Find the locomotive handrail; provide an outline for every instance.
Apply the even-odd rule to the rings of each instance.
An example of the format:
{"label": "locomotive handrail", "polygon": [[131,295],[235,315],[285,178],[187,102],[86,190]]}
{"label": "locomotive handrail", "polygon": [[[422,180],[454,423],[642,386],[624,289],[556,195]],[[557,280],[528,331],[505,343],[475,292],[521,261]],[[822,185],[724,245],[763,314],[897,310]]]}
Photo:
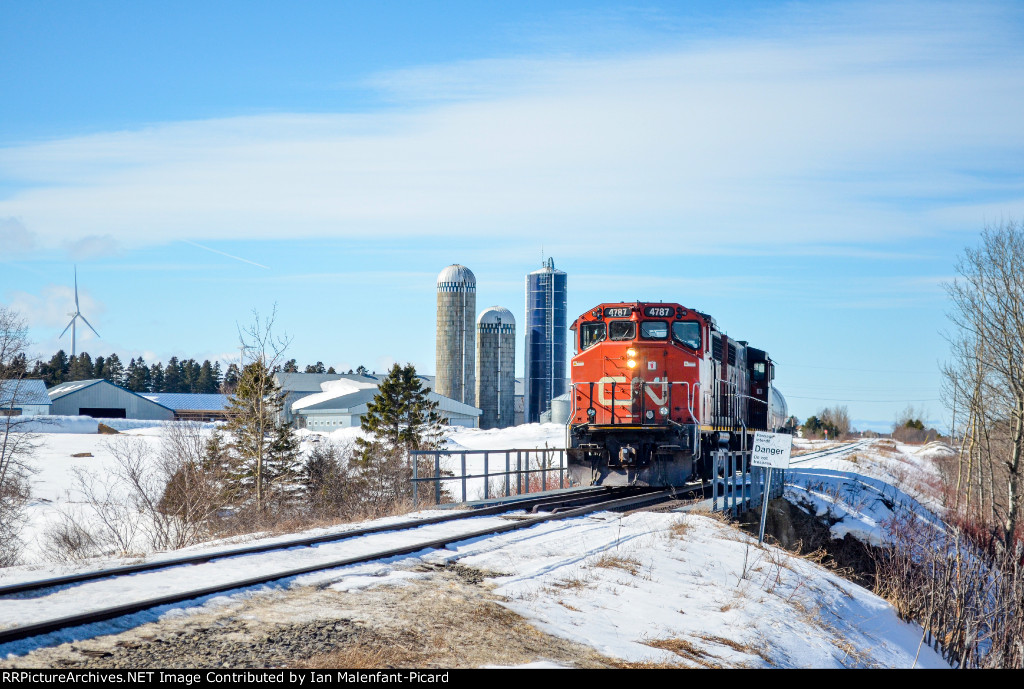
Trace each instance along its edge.
{"label": "locomotive handrail", "polygon": [[[594,381],[578,381],[569,383],[572,390],[572,403],[570,415],[570,419],[574,418],[580,408],[577,404],[576,393],[578,386],[590,386],[590,390],[587,394],[592,407],[595,400],[593,389],[594,385],[610,385],[611,389],[608,403],[610,419],[610,425],[616,425],[615,411],[617,406],[615,393],[618,385],[633,385],[638,381],[642,389],[657,386],[665,386],[668,395],[667,406],[671,407],[672,386],[679,385],[685,388],[685,396],[686,406],[691,422],[699,424],[694,409],[695,394],[701,386],[700,381],[647,381],[640,378],[635,378],[631,381],[600,380]],[[641,422],[646,408],[646,401],[645,396],[641,394],[641,408],[640,412]],[[632,419],[636,414],[623,412],[623,416],[627,415]]]}

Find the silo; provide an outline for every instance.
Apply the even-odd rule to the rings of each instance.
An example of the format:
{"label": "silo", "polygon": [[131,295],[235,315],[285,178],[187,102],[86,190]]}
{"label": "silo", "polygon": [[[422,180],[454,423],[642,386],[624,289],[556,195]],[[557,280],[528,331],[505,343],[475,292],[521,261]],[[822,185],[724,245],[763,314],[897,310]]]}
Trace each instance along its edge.
{"label": "silo", "polygon": [[436,364],[436,379],[435,392],[469,405],[474,405],[475,379],[474,318],[475,313],[476,289],[475,275],[463,265],[453,264],[442,270],[437,279]]}
{"label": "silo", "polygon": [[567,274],[554,268],[553,259],[548,258],[541,269],[526,275],[525,392],[525,422],[530,423],[539,422],[541,413],[549,409],[552,399],[566,392],[567,328]]}
{"label": "silo", "polygon": [[503,428],[514,425],[515,363],[515,320],[511,311],[501,306],[493,306],[482,312],[477,322],[476,406],[482,410],[480,429]]}

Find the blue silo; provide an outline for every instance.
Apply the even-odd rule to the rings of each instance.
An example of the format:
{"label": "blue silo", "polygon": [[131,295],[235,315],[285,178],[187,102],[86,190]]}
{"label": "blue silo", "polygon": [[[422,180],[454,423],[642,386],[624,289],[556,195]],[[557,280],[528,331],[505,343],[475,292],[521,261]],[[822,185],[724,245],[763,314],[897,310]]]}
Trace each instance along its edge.
{"label": "blue silo", "polygon": [[553,260],[549,257],[541,269],[530,273],[526,277],[525,375],[525,421],[529,423],[538,422],[542,413],[550,408],[552,399],[566,392],[567,334],[567,273],[554,268]]}

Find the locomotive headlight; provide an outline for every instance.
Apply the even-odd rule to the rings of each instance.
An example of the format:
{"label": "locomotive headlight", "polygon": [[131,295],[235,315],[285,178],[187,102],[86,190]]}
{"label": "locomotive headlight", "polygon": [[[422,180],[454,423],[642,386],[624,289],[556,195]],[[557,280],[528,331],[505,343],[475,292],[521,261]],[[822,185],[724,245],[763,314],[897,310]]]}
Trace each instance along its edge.
{"label": "locomotive headlight", "polygon": [[637,353],[635,349],[631,348],[630,347],[627,351],[627,356],[631,358],[635,357]]}
{"label": "locomotive headlight", "polygon": [[658,410],[662,416],[667,416],[669,411],[667,407],[662,407]]}
{"label": "locomotive headlight", "polygon": [[592,407],[589,407],[586,412],[588,417],[591,421],[595,418],[596,414],[596,410]]}
{"label": "locomotive headlight", "polygon": [[635,368],[637,364],[638,363],[634,360],[631,359],[627,361],[627,366],[630,368]]}

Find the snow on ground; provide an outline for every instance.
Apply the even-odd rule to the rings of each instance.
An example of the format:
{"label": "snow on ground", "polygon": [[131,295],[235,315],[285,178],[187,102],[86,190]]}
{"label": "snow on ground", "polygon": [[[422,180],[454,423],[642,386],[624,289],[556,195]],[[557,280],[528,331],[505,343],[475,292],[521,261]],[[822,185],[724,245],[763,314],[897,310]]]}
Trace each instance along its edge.
{"label": "snow on ground", "polygon": [[[200,600],[192,610],[224,604],[283,586],[328,585],[348,591],[399,584],[428,575],[416,565],[455,562],[492,572],[497,594],[507,599],[507,605],[546,632],[592,645],[602,653],[630,661],[691,665],[802,667],[946,667],[938,656],[921,642],[921,627],[899,621],[891,607],[878,597],[816,565],[770,547],[757,547],[756,540],[710,516],[640,513],[627,516],[603,513],[501,535],[464,541],[444,550],[306,575],[276,584]],[[937,521],[938,497],[928,491],[937,475],[931,461],[951,451],[937,444],[920,448],[876,441],[850,456],[795,460],[787,476],[787,497],[834,518],[833,536],[849,533],[876,542],[885,536],[882,522],[901,504]],[[0,584],[70,572],[70,566],[46,564],[41,534],[59,506],[76,501],[70,474],[75,466],[108,472],[113,460],[107,445],[110,435],[43,434],[44,444],[36,455],[28,533],[34,565],[0,571]],[[194,582],[197,570],[192,568],[132,576],[113,588],[90,584],[72,587],[49,603],[25,599],[0,600],[0,626],[23,624],[63,611],[61,601],[74,601],[74,607],[152,595]],[[251,572],[343,558],[365,548],[395,546],[411,536],[409,531],[278,553],[212,562],[201,579],[213,582],[240,570]],[[564,442],[564,426],[535,424],[499,431],[452,429],[450,447],[472,449],[556,447]],[[180,607],[167,607],[79,630],[77,638],[103,634],[183,612]],[[0,647],[0,656],[23,653],[42,642],[38,640]],[[159,442],[159,427],[127,432],[152,444]],[[328,435],[335,442],[353,441],[358,429],[342,429]],[[453,534],[459,525],[427,527],[436,536]],[[193,547],[190,551],[217,551],[231,546],[216,543]],[[45,639],[46,645],[71,638],[67,633]],[[113,561],[80,564],[76,569],[92,569]],[[302,433],[307,444],[318,434]],[[496,518],[478,518],[478,524],[488,524]],[[358,525],[329,528],[338,532]]]}
{"label": "snow on ground", "polygon": [[[494,489],[504,490],[505,450],[548,450],[566,448],[566,425],[550,423],[543,424],[533,423],[502,429],[484,429],[457,427],[446,427],[444,449],[453,453],[442,458],[441,470],[455,476],[463,476],[462,454],[465,450],[465,475],[477,477],[466,480],[465,500],[472,501],[484,499],[484,483],[491,483],[492,489],[487,496],[494,497]],[[326,433],[304,430],[299,432],[302,439],[321,438],[342,446],[353,445],[356,438],[363,435],[361,430],[357,427],[339,429]],[[518,456],[513,452],[509,457],[509,468],[514,471],[518,460],[534,469],[539,469],[546,456],[535,452]],[[462,501],[462,480],[451,479],[441,483],[455,501]],[[558,471],[549,472],[548,480],[553,482],[549,487],[558,488]],[[546,458],[557,468],[558,459],[551,453]],[[568,477],[564,472],[562,478],[568,488]],[[481,451],[494,451],[485,458]],[[423,490],[430,492],[432,487],[424,485]],[[515,478],[511,477],[510,487],[515,485]]]}
{"label": "snow on ground", "polygon": [[[76,471],[87,471],[102,477],[109,476],[116,462],[108,444],[120,436],[101,435],[94,433],[48,433],[38,434],[38,446],[30,460],[30,465],[34,472],[30,479],[31,495],[26,512],[26,523],[19,536],[25,545],[23,559],[29,563],[38,563],[50,559],[50,548],[47,543],[46,532],[61,522],[61,512],[81,514],[86,508],[83,495],[76,489]],[[130,431],[125,434],[141,438],[155,448],[159,440],[160,427]],[[89,515],[80,515],[89,520]]]}
{"label": "snow on ground", "polygon": [[[411,579],[430,576],[423,564],[457,563],[487,571],[511,610],[530,619],[540,630],[594,646],[601,653],[633,662],[676,663],[688,666],[819,667],[944,667],[929,647],[919,648],[921,628],[899,621],[889,605],[869,592],[814,564],[771,547],[759,548],[754,539],[715,519],[697,515],[639,513],[628,516],[600,512],[586,517],[543,524],[519,532],[462,541],[447,549],[315,573],[229,595],[217,594],[186,609],[168,607],[0,648],[0,657],[23,654],[37,647],[115,632],[163,617],[193,613],[285,587],[328,586],[349,592],[377,586],[402,586]],[[70,587],[51,600],[0,599],[0,626],[26,623],[65,613],[63,601],[73,602],[75,609],[175,590],[201,580],[208,584],[240,572],[252,573],[341,558],[373,548],[393,547],[413,537],[409,531],[357,538],[347,542],[228,560]],[[466,525],[447,523],[422,528],[434,537],[459,533]],[[474,529],[501,521],[495,517],[474,518]]]}
{"label": "snow on ground", "polygon": [[[802,460],[799,455],[794,457],[786,474],[786,498],[791,502],[806,506],[818,516],[823,516],[833,523],[830,530],[834,538],[843,538],[848,532],[863,541],[878,545],[885,541],[885,523],[902,510],[910,510],[940,530],[944,525],[938,516],[943,511],[939,489],[940,478],[934,459],[950,456],[955,451],[944,443],[931,443],[921,448],[888,440],[879,440],[867,443],[853,453]],[[794,446],[805,446],[806,440]]]}
{"label": "snow on ground", "polygon": [[[754,539],[708,516],[641,513],[625,516],[604,513],[566,523],[554,524],[461,546],[450,553],[438,553],[424,559],[457,560],[462,564],[500,572],[498,594],[508,597],[510,609],[535,621],[542,630],[588,644],[603,653],[630,661],[679,662],[688,665],[803,667],[913,667],[922,632],[918,626],[901,622],[886,601],[814,564],[771,547],[759,548]],[[918,667],[946,667],[937,655],[922,648]]]}

